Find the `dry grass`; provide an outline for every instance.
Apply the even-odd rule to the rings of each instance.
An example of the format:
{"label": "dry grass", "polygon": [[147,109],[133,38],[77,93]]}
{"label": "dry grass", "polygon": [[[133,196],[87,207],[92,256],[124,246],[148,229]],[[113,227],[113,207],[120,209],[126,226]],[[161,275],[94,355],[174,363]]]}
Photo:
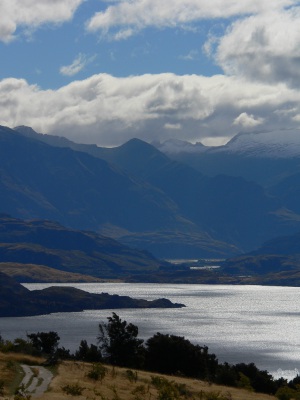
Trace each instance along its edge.
{"label": "dry grass", "polygon": [[[69,385],[77,384],[85,388],[81,396],[75,396],[79,400],[157,400],[158,398],[158,392],[151,383],[151,376],[162,376],[170,381],[186,385],[186,389],[190,394],[189,399],[201,400],[201,392],[219,392],[224,395],[230,392],[232,400],[270,400],[275,399],[275,397],[262,394],[253,393],[245,390],[214,385],[209,383],[197,380],[171,376],[167,376],[141,371],[137,371],[137,381],[133,382],[129,380],[126,374],[126,369],[107,367],[108,371],[103,381],[95,381],[87,377],[87,373],[91,370],[91,364],[86,363],[68,362],[63,362],[59,367],[57,376],[53,379],[48,392],[43,395],[43,400],[57,400],[71,398],[73,397],[63,392],[62,387]],[[137,393],[133,393],[137,387],[141,389]]]}
{"label": "dry grass", "polygon": [[[172,382],[186,385],[189,396],[181,399],[192,400],[201,400],[206,398],[200,393],[214,392],[218,392],[223,395],[227,395],[228,399],[237,400],[274,400],[275,397],[262,394],[253,393],[245,390],[216,385],[193,379],[170,376],[165,376],[158,374],[141,371],[132,371],[137,373],[137,378],[136,382],[130,381],[126,373],[127,369],[117,368],[106,366],[107,372],[102,382],[88,378],[87,375],[91,370],[93,364],[71,361],[65,361],[60,364],[56,375],[52,381],[48,391],[38,399],[47,400],[55,400],[70,399],[74,398],[80,400],[158,400],[158,392],[151,382],[151,376],[163,377]],[[18,354],[8,354],[0,353],[0,380],[5,381],[5,399],[14,398],[7,395],[20,384],[22,377],[22,373],[19,367],[19,363],[25,363],[33,365],[40,365],[44,360],[40,358]],[[67,385],[76,385],[76,384],[84,388],[81,396],[71,396],[64,392],[62,388]]]}
{"label": "dry grass", "polygon": [[23,377],[23,372],[19,364],[25,363],[23,364],[38,365],[40,364],[45,360],[40,358],[22,354],[12,353],[0,353],[0,381],[3,381],[5,385],[4,390],[5,388],[5,396],[14,391],[20,384]]}

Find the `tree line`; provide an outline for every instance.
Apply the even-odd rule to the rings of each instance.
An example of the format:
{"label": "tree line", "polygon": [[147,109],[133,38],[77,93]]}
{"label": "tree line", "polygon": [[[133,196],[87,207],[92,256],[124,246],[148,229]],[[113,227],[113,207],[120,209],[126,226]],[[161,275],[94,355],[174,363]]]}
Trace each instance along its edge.
{"label": "tree line", "polygon": [[298,376],[289,382],[282,378],[276,380],[267,371],[258,369],[254,363],[239,363],[234,365],[219,362],[215,354],[209,352],[208,347],[194,344],[183,337],[174,335],[157,333],[145,341],[138,337],[138,326],[121,319],[115,312],[106,321],[99,324],[99,333],[97,337],[97,345],[89,345],[86,340],[81,340],[78,350],[72,355],[69,350],[59,346],[60,336],[55,332],[42,332],[27,334],[27,340],[18,338],[11,342],[0,337],[0,351],[6,352],[13,351],[28,353],[34,355],[43,355],[48,357],[48,362],[53,363],[60,359],[73,359],[95,363],[101,362],[117,366],[144,370],[171,375],[177,375],[204,380],[218,384],[244,388],[252,391],[270,394],[276,394],[280,400],[287,400],[293,398],[300,400],[300,377]]}

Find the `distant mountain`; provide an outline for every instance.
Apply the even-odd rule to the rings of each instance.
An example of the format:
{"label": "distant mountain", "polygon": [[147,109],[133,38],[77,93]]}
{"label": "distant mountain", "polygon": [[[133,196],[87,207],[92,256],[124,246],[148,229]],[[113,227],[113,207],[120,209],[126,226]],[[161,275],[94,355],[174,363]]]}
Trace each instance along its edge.
{"label": "distant mountain", "polygon": [[[123,145],[115,148],[108,149],[102,154],[103,158],[136,177],[145,180],[162,191],[177,204],[181,214],[201,229],[203,238],[203,233],[218,241],[227,242],[244,249],[250,249],[258,245],[268,238],[285,229],[275,211],[282,206],[275,196],[269,196],[261,186],[253,182],[248,181],[242,178],[227,176],[223,174],[210,179],[184,163],[175,161],[166,156],[151,145],[137,139],[132,139]],[[164,241],[155,239],[153,234],[135,236],[128,234],[123,237],[127,244],[134,243],[143,246],[158,255],[162,255],[158,248]],[[147,241],[151,236],[153,245],[150,247]],[[174,252],[181,247],[179,242],[175,247]],[[215,249],[220,250],[222,246],[219,246]],[[185,247],[186,251],[194,252]],[[193,238],[193,231],[189,234]],[[208,256],[203,251],[203,256]]]}
{"label": "distant mountain", "polygon": [[264,186],[268,186],[277,183],[281,178],[293,173],[300,168],[300,130],[279,130],[270,132],[257,132],[241,133],[237,135],[224,146],[211,147],[201,146],[194,146],[192,152],[189,147],[182,146],[181,151],[178,147],[174,152],[172,146],[166,146],[164,143],[156,146],[171,158],[185,163],[196,169],[203,174],[210,176],[215,176],[219,174],[224,174],[234,176],[240,176],[248,180],[252,180]]}
{"label": "distant mountain", "polygon": [[[182,250],[187,253],[192,245],[199,256],[215,256],[220,253],[225,257],[240,252],[236,247],[216,238],[193,221],[189,217],[196,201],[191,202],[188,196],[197,189],[197,181],[204,179],[201,175],[190,168],[171,161],[153,147],[141,141],[134,140],[125,145],[115,149],[104,149],[94,146],[72,144],[72,142],[37,134],[29,128],[21,127],[11,140],[20,141],[20,148],[31,147],[30,151],[37,154],[47,153],[34,163],[41,166],[39,171],[31,169],[32,176],[23,177],[26,166],[20,166],[18,173],[22,174],[18,183],[26,182],[26,192],[18,187],[18,195],[23,196],[17,204],[15,192],[17,186],[14,181],[8,188],[10,194],[6,203],[0,201],[0,209],[18,217],[37,217],[57,220],[67,226],[95,230],[122,240],[122,237],[133,238],[132,244],[136,244],[136,238],[146,234],[156,236],[157,232],[170,232],[168,243],[162,252],[157,253],[158,256],[172,257],[172,247],[176,250],[179,237],[175,240],[176,232],[190,235],[189,246],[181,245]],[[36,174],[39,174],[32,194],[27,192],[32,186],[32,179],[36,179]],[[146,241],[140,244],[142,248],[151,249]],[[157,178],[169,184],[160,186]],[[7,164],[3,170],[11,171]],[[45,145],[44,141],[51,142],[51,146]],[[71,151],[70,146],[80,151]],[[64,148],[54,147],[61,144]],[[20,161],[25,156],[20,154]],[[32,200],[39,204],[31,204]],[[54,193],[58,195],[53,200]],[[181,195],[186,191],[186,196]],[[208,249],[213,249],[210,254]],[[21,201],[25,206],[21,207]]]}
{"label": "distant mountain", "polygon": [[0,272],[0,317],[27,316],[53,313],[56,312],[76,312],[88,309],[96,310],[99,309],[134,308],[175,308],[184,307],[184,304],[173,303],[166,299],[159,299],[150,301],[139,299],[134,299],[127,296],[111,295],[106,293],[98,294],[89,293],[81,290],[70,287],[51,287],[41,290],[30,291],[6,275]]}
{"label": "distant mountain", "polygon": [[177,139],[169,139],[161,143],[159,142],[152,142],[151,144],[163,153],[171,155],[174,154],[185,152],[186,153],[200,153],[205,151],[209,149],[200,142],[193,144],[189,142]]}
{"label": "distant mountain", "polygon": [[6,262],[44,266],[63,271],[82,274],[102,278],[119,278],[134,274],[158,271],[160,267],[167,264],[156,259],[147,252],[132,249],[115,241],[92,232],[73,230],[54,222],[38,220],[25,221],[0,214],[0,259],[2,263]]}
{"label": "distant mountain", "polygon": [[250,253],[254,255],[265,254],[288,255],[298,256],[300,262],[300,232],[290,235],[277,237],[264,243],[261,247],[260,247]]}
{"label": "distant mountain", "polygon": [[[102,217],[95,216],[96,208],[85,202],[86,216],[82,212],[82,199],[75,193],[72,197],[78,204],[76,211],[65,224],[73,224],[79,214],[81,225],[93,216],[94,226],[88,226],[116,238],[129,245],[139,246],[153,252],[160,257],[186,257],[189,253],[201,257],[227,257],[242,251],[252,250],[265,241],[281,234],[289,234],[300,230],[300,213],[297,206],[298,193],[293,184],[294,195],[276,189],[300,164],[300,158],[272,158],[267,150],[266,155],[253,149],[263,145],[267,149],[273,139],[268,132],[259,134],[240,134],[226,145],[218,148],[206,148],[201,145],[195,145],[199,152],[179,152],[171,158],[153,146],[138,139],[133,139],[121,146],[114,148],[102,148],[95,146],[81,145],[35,133],[28,128],[18,127],[18,131],[39,141],[50,141],[54,152],[68,152],[84,165],[82,158],[87,157],[84,161],[97,164],[97,160],[107,167],[136,185],[134,189],[126,183],[126,190],[121,194],[116,185],[106,186],[105,194],[107,201]],[[129,205],[129,219],[121,212],[122,204]],[[89,169],[96,176],[100,175],[105,177],[107,173],[91,168],[89,163]],[[84,182],[77,181],[83,194],[88,189]],[[60,149],[54,146],[58,143],[69,148]],[[296,141],[297,132],[288,131]],[[62,196],[65,202],[69,203],[68,194]],[[70,147],[81,151],[71,152]],[[110,179],[105,178],[104,185]],[[88,155],[92,156],[93,163]]]}
{"label": "distant mountain", "polygon": [[[222,267],[222,271],[227,274],[236,275],[249,275],[251,276],[264,275],[268,274],[268,281],[275,281],[280,285],[280,278],[285,281],[289,278],[287,272],[291,272],[291,275],[297,275],[297,282],[299,282],[300,274],[300,232],[287,236],[278,237],[266,242],[259,248],[245,255],[226,260]],[[272,277],[272,273],[277,275]]]}
{"label": "distant mountain", "polygon": [[192,143],[171,139],[162,143],[153,143],[159,150],[169,155],[181,153],[199,153],[197,154],[208,153],[212,154],[221,153],[241,154],[245,157],[283,158],[300,157],[300,129],[288,129],[284,130],[280,130],[253,132],[246,132],[240,133],[233,137],[227,144],[220,146],[205,146],[201,143],[191,144]]}

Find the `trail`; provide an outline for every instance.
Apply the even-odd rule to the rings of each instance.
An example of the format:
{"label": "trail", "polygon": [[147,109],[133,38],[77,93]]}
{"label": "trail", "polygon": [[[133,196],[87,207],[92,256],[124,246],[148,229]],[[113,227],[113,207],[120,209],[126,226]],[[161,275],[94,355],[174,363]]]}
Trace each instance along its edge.
{"label": "trail", "polygon": [[47,390],[50,383],[54,375],[47,369],[43,367],[39,366],[30,366],[22,364],[21,366],[25,374],[25,375],[21,383],[25,389],[25,393],[26,392],[32,395],[32,397],[39,397]]}

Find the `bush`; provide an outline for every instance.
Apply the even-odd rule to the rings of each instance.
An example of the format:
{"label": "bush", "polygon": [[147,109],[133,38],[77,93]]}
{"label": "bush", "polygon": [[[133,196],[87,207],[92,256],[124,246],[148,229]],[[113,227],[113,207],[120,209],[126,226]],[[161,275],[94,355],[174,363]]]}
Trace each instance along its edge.
{"label": "bush", "polygon": [[125,374],[127,378],[130,382],[136,382],[137,380],[137,372],[135,371],[130,370],[126,370],[125,373]]}
{"label": "bush", "polygon": [[107,368],[100,363],[96,363],[98,364],[93,364],[92,369],[87,373],[87,377],[94,380],[99,380],[102,382],[107,372]]}
{"label": "bush", "polygon": [[66,394],[74,396],[80,396],[85,388],[81,386],[77,383],[75,384],[69,384],[62,387],[62,389]]}

